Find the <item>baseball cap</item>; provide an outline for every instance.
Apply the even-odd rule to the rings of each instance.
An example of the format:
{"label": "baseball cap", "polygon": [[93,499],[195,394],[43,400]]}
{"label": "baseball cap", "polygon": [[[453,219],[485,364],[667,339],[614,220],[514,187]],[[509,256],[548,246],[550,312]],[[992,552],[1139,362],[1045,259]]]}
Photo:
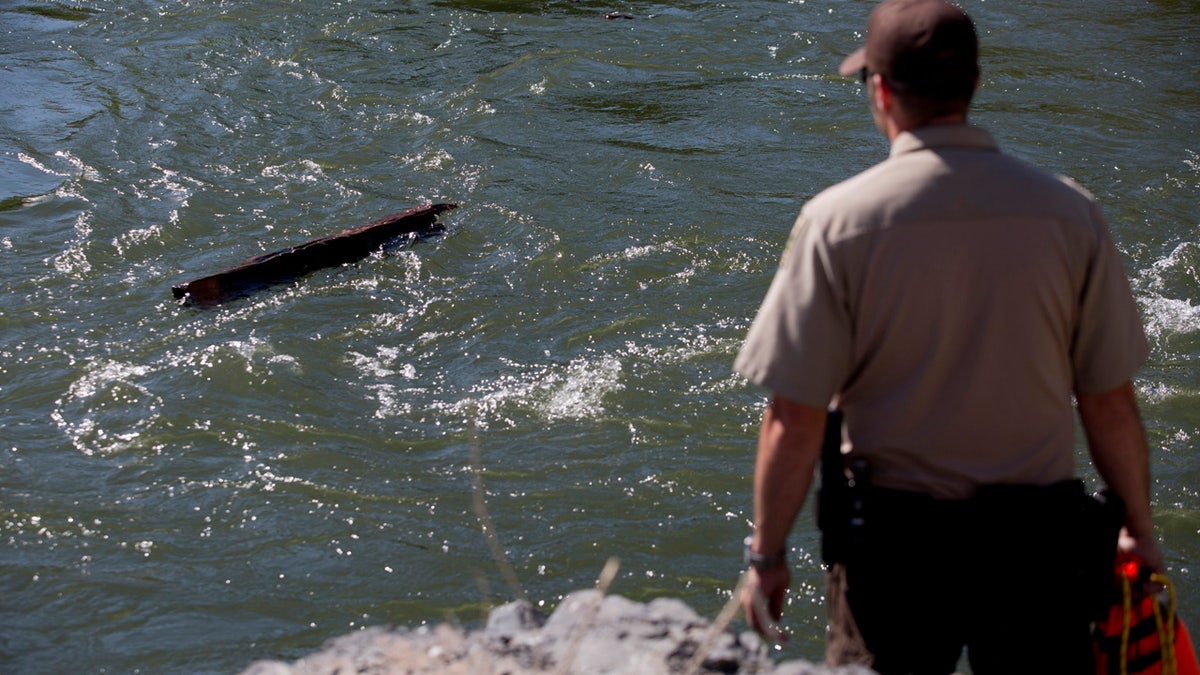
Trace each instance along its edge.
{"label": "baseball cap", "polygon": [[870,13],[864,45],[844,59],[838,72],[845,76],[853,75],[866,68],[868,72],[883,74],[891,84],[930,94],[951,94],[965,88],[969,93],[978,77],[978,41],[973,23],[963,10],[946,0],[885,0]]}

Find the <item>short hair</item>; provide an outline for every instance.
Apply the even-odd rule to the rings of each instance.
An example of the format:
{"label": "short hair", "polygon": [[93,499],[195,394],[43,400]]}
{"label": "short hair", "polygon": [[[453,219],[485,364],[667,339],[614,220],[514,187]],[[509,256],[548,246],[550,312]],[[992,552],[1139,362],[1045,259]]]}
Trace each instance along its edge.
{"label": "short hair", "polygon": [[957,114],[965,114],[970,106],[976,88],[977,78],[950,83],[943,82],[938,87],[927,88],[895,81],[887,76],[883,76],[892,92],[894,97],[907,116],[917,123],[922,123],[943,116]]}

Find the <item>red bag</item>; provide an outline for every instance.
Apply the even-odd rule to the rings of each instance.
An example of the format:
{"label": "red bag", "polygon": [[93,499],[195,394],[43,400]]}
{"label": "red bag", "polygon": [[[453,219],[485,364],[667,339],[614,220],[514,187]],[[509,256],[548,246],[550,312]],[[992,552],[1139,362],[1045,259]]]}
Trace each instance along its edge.
{"label": "red bag", "polygon": [[[1173,588],[1165,575],[1146,574],[1140,560],[1123,553],[1116,562],[1116,575],[1119,581],[1120,596],[1104,619],[1097,622],[1092,636],[1098,675],[1200,675],[1200,670],[1193,644],[1183,622],[1175,615],[1175,597]],[[1165,586],[1167,599],[1165,603],[1157,596],[1133,597],[1133,582],[1146,579]]]}

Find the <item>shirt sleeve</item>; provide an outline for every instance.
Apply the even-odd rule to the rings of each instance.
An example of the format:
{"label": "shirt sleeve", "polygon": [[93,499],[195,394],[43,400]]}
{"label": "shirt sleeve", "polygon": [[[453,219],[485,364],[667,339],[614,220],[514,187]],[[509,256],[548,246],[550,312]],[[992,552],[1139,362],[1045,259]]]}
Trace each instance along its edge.
{"label": "shirt sleeve", "polygon": [[1071,354],[1076,390],[1087,393],[1101,393],[1119,386],[1132,377],[1148,358],[1149,348],[1140,315],[1124,270],[1120,255],[1098,210],[1093,206],[1093,216],[1098,224],[1100,234],[1097,250],[1082,291],[1079,305],[1080,315]]}
{"label": "shirt sleeve", "polygon": [[832,255],[833,251],[822,229],[802,213],[795,225],[777,271],[734,364],[735,370],[753,382],[793,401],[816,407],[825,407],[847,379],[851,354],[851,324],[844,296],[844,284],[840,283]]}

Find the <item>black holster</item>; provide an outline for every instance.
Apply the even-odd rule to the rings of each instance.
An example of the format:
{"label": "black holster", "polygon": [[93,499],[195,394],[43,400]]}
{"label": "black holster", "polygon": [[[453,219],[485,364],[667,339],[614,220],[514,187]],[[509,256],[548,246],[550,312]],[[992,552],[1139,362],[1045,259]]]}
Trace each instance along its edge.
{"label": "black holster", "polygon": [[827,566],[846,561],[850,556],[852,550],[862,543],[866,521],[867,466],[861,459],[847,468],[841,449],[843,414],[840,410],[830,409],[828,413],[820,460],[820,485],[817,498],[816,513],[817,524],[822,533],[822,560]]}
{"label": "black holster", "polygon": [[1110,605],[1113,569],[1118,534],[1125,517],[1125,505],[1119,497],[1106,490],[1097,495],[1088,494],[1081,480],[1068,480],[1050,485],[984,485],[973,497],[962,500],[939,500],[924,494],[869,486],[868,466],[861,459],[848,465],[841,453],[842,412],[831,410],[828,417],[820,465],[820,485],[816,505],[817,524],[822,534],[822,559],[825,564],[882,564],[895,551],[906,551],[915,532],[945,558],[985,565],[990,560],[1002,561],[1012,554],[1019,558],[1029,553],[1018,546],[1032,546],[1034,551],[1054,550],[1054,571],[1071,602],[1093,616]]}

